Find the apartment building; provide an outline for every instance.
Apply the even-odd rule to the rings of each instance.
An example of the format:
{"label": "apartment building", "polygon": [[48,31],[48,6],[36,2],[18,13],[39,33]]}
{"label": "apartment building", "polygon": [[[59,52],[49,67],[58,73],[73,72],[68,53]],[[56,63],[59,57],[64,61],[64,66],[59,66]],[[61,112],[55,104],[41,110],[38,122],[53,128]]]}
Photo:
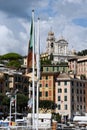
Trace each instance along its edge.
{"label": "apartment building", "polygon": [[68,73],[69,69],[69,67],[67,63],[63,64],[60,64],[56,65],[52,64],[54,65],[42,65],[41,67],[41,71],[44,72],[63,72]]}
{"label": "apartment building", "polygon": [[6,92],[10,91],[10,92],[15,90],[18,89],[20,93],[24,93],[26,95],[30,94],[29,93],[29,77],[25,75],[22,74],[22,72],[19,72],[15,70],[4,68],[2,69],[4,70],[0,70],[1,71],[0,74],[1,75],[0,78],[0,84],[1,82],[0,87],[1,85],[0,89],[1,88],[0,92],[6,93]]}
{"label": "apartment building", "polygon": [[55,101],[55,77],[59,74],[57,73],[50,72],[48,73],[44,72],[42,73],[41,74],[40,83],[39,92],[39,96],[40,100],[48,100]]}
{"label": "apartment building", "polygon": [[77,60],[77,75],[84,75],[87,79],[87,56],[84,56],[80,58]]}
{"label": "apartment building", "polygon": [[72,73],[80,76],[83,75],[86,79],[87,77],[87,56],[77,56],[77,57],[69,59],[68,61],[69,69]]}
{"label": "apartment building", "polygon": [[87,81],[85,80],[77,79],[79,78],[63,73],[61,73],[61,75],[60,73],[56,79],[55,86],[55,103],[56,103],[58,107],[56,109],[56,113],[57,113],[61,114],[64,119],[67,118],[71,119],[77,112],[81,113],[82,112],[87,112],[86,93],[87,85]]}

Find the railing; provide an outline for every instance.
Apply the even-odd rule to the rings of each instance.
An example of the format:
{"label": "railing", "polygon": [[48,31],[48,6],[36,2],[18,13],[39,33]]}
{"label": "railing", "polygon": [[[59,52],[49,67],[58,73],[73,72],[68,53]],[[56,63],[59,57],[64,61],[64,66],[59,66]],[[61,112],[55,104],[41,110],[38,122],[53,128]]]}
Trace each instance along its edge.
{"label": "railing", "polygon": [[[2,126],[1,128],[0,126],[0,130],[37,130],[34,128],[31,127],[33,126]],[[38,130],[51,130],[51,127],[39,127]]]}

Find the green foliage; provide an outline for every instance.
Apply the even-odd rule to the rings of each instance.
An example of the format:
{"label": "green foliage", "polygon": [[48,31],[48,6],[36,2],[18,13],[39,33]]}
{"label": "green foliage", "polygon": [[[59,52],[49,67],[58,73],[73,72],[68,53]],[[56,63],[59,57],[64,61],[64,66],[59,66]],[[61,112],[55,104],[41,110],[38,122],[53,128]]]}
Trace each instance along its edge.
{"label": "green foliage", "polygon": [[26,106],[27,108],[28,98],[28,97],[23,94],[17,94],[17,107],[19,112],[23,112],[22,111]]}
{"label": "green foliage", "polygon": [[51,64],[51,60],[49,59],[43,61],[42,59],[40,63],[42,64],[40,65],[50,65]]}
{"label": "green foliage", "polygon": [[58,113],[52,113],[52,119],[56,120],[57,122],[61,122],[61,115]]}
{"label": "green foliage", "polygon": [[79,56],[83,56],[87,55],[87,49],[80,51],[76,54]]}
{"label": "green foliage", "polygon": [[1,60],[15,60],[22,59],[22,56],[16,53],[9,53],[1,56]]}
{"label": "green foliage", "polygon": [[52,101],[48,100],[40,100],[39,103],[39,108],[47,109],[51,109],[54,110],[55,109],[57,105]]}
{"label": "green foliage", "polygon": [[2,93],[0,93],[0,105],[3,105],[5,101],[6,105],[7,104],[7,100],[4,101],[4,99],[7,97]]}
{"label": "green foliage", "polygon": [[19,68],[21,66],[21,62],[16,60],[12,60],[8,62],[7,65],[9,67],[14,67]]}
{"label": "green foliage", "polygon": [[5,105],[9,107],[10,103],[10,98],[5,95],[4,96],[2,101],[2,105]]}
{"label": "green foliage", "polygon": [[[11,67],[18,68],[21,66],[22,62],[22,56],[16,53],[10,53],[0,56],[0,63],[2,63],[6,65],[7,67]],[[5,61],[4,62],[4,60],[5,60]]]}
{"label": "green foliage", "polygon": [[[28,97],[23,94],[17,94],[17,111],[20,112],[21,112],[26,109],[24,108],[27,107],[28,99]],[[5,112],[4,105],[7,109],[6,113],[7,112],[9,112],[10,106],[10,97],[8,97],[8,96],[1,93],[0,94],[0,107],[1,107],[3,112]]]}

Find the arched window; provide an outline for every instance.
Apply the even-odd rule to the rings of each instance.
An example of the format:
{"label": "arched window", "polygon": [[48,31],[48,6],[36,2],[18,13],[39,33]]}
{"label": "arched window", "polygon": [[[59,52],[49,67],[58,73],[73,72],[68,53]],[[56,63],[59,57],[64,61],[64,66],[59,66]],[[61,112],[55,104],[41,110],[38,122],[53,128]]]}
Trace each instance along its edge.
{"label": "arched window", "polygon": [[53,43],[51,43],[51,48],[53,48]]}

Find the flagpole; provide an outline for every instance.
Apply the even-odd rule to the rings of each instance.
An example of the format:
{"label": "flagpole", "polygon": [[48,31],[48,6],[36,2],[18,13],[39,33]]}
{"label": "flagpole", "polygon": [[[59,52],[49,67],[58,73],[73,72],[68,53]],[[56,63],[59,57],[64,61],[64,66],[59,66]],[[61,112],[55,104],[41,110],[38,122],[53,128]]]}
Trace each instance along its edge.
{"label": "flagpole", "polygon": [[35,83],[34,79],[35,75],[34,77],[35,72],[34,74],[35,69],[34,64],[35,66],[34,61],[35,57],[34,59],[35,50],[34,52],[35,48],[35,43],[34,45],[35,41],[35,36],[34,23],[34,10],[32,10],[32,16],[33,22],[32,20],[33,24],[33,31],[32,29],[33,33],[32,41],[33,45],[33,55],[32,59],[33,57],[32,63],[33,71],[32,76],[32,80],[33,94],[33,108],[32,112],[33,116],[32,114],[33,118],[32,116],[33,120],[32,119],[33,122],[33,128],[34,130],[35,122]]}
{"label": "flagpole", "polygon": [[40,72],[40,34],[39,29],[40,31],[40,25],[39,27],[40,24],[39,23],[40,19],[38,17],[38,21],[37,25],[38,23],[37,28],[37,96],[36,109],[36,114],[37,112],[36,116],[37,114],[36,126],[36,130],[38,130],[38,126],[39,112],[39,86]]}

